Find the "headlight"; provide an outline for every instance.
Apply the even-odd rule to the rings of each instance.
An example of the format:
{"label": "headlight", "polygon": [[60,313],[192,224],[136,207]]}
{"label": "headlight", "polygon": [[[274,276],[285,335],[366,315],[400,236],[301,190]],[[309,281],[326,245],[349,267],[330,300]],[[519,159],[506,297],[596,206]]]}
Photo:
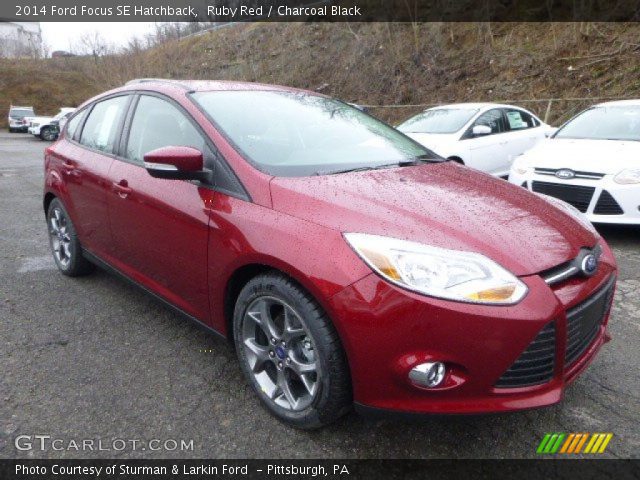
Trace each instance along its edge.
{"label": "headlight", "polygon": [[377,273],[392,283],[419,293],[449,300],[472,303],[506,305],[518,303],[527,294],[527,287],[515,276],[488,258],[478,253],[450,250],[382,236],[357,233],[345,233],[345,238],[363,260]]}
{"label": "headlight", "polygon": [[598,232],[593,225],[589,220],[586,215],[581,212],[576,208],[572,205],[562,200],[545,194],[537,193],[540,196],[546,200],[553,205],[560,208],[564,210],[573,217],[577,220],[590,231],[596,235],[599,236]]}
{"label": "headlight", "polygon": [[619,184],[636,184],[640,183],[640,169],[625,169],[620,172],[614,177],[614,181]]}

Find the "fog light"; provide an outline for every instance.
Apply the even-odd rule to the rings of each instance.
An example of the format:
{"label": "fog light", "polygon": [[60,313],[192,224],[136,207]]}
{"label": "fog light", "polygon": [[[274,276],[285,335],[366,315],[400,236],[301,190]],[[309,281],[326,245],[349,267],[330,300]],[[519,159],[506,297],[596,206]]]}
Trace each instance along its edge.
{"label": "fog light", "polygon": [[419,386],[431,388],[435,387],[441,384],[445,376],[446,368],[443,362],[431,362],[420,364],[412,368],[409,374],[410,381]]}

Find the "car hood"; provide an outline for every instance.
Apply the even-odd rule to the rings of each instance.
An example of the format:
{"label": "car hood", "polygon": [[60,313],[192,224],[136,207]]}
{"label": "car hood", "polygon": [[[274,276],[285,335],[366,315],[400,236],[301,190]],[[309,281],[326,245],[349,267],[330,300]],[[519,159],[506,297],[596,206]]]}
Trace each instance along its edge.
{"label": "car hood", "polygon": [[47,123],[51,121],[53,117],[28,117],[31,122],[42,123]]}
{"label": "car hood", "polygon": [[565,168],[580,171],[609,174],[616,174],[626,168],[640,168],[640,142],[629,141],[569,139],[550,139],[542,142],[524,154],[521,161],[531,167],[560,169]]}
{"label": "car hood", "polygon": [[593,247],[597,236],[567,213],[555,207],[538,195],[499,179],[449,162],[417,166],[321,176],[292,178],[274,177],[271,182],[273,208],[281,212],[343,232],[357,232],[381,235],[457,250],[477,252],[486,255],[517,275],[533,274],[556,266],[577,256],[581,247]]}

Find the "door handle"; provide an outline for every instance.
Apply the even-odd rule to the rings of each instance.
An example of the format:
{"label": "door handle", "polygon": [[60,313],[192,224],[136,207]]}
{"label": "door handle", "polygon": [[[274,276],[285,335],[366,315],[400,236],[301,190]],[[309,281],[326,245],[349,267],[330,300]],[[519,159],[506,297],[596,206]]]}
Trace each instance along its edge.
{"label": "door handle", "polygon": [[122,198],[126,198],[132,191],[132,189],[128,187],[128,183],[126,180],[122,180],[119,182],[114,182],[113,184],[115,192]]}

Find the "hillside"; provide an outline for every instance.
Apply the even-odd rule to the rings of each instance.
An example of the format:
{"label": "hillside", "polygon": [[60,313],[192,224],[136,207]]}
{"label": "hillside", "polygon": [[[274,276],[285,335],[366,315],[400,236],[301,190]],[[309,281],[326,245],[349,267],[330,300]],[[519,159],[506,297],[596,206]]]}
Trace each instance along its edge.
{"label": "hillside", "polygon": [[[544,116],[549,102],[522,102],[526,100],[554,98],[568,99],[553,103],[548,119],[557,124],[593,101],[572,99],[586,97],[640,97],[640,26],[636,24],[571,23],[567,24],[498,23],[486,24],[346,24],[260,23],[232,26],[180,41],[168,42],[153,48],[115,56],[9,61],[0,59],[0,105],[33,104],[39,113],[54,113],[59,106],[76,105],[88,97],[136,77],[151,77],[242,80],[281,84],[321,91],[348,101],[369,105],[401,105],[432,104],[457,101],[507,101],[518,102]],[[422,107],[372,108],[374,114],[386,120],[395,122],[417,111]]]}

